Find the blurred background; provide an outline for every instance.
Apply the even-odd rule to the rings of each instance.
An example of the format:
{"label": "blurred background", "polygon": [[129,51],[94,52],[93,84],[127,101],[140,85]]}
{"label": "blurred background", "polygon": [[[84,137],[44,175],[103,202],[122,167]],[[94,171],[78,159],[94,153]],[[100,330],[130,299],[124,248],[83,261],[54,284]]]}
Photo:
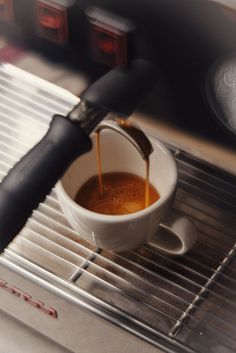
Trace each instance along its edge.
{"label": "blurred background", "polygon": [[[236,175],[236,0],[52,0],[0,0],[0,62],[9,63],[59,86],[78,96],[91,82],[118,65],[128,67],[131,60],[135,58],[145,58],[154,64],[158,73],[156,86],[131,117],[148,133],[171,145],[184,150],[204,161],[209,162]],[[190,164],[184,163],[183,175],[192,173],[189,183],[196,182],[188,205],[183,206],[193,215],[195,211],[196,196],[199,192],[201,203],[206,190],[206,215],[197,211],[198,225],[201,221],[210,222],[207,227],[210,237],[203,232],[191,256],[185,258],[182,266],[181,260],[168,261],[155,258],[157,269],[159,261],[172,270],[177,268],[182,278],[187,277],[187,282],[181,281],[183,288],[190,288],[189,282],[197,281],[196,288],[201,287],[205,277],[207,292],[209,283],[219,280],[214,276],[226,265],[226,284],[217,283],[219,292],[222,296],[222,308],[228,308],[225,313],[209,306],[205,309],[207,323],[219,314],[221,324],[220,331],[212,331],[212,342],[221,334],[231,335],[229,327],[234,330],[235,321],[227,317],[235,314],[234,292],[235,276],[228,264],[228,257],[234,260],[235,248],[235,226],[231,220],[235,220],[235,212],[231,212],[229,217],[223,208],[228,207],[235,211],[235,193],[234,178],[221,181],[222,173],[217,174],[216,167],[209,171],[209,166],[203,163],[199,168],[190,168]],[[44,336],[38,335],[1,312],[0,319],[1,329],[0,352],[32,352],[32,345],[35,352],[67,352],[64,348],[56,346]],[[199,350],[208,349],[207,333],[201,327],[196,329],[197,336],[189,336],[183,329],[182,341],[194,345],[199,344]],[[107,337],[111,337],[114,345],[120,350],[119,335],[112,336],[112,332],[103,330],[102,326],[93,331],[101,342],[106,342]],[[0,77],[0,113],[5,92],[11,93],[6,84],[8,77]],[[82,288],[93,288],[96,296],[96,284],[91,286],[86,273],[84,284],[82,275]],[[42,254],[35,256],[36,252],[29,250],[32,262],[41,263]],[[48,227],[47,221],[42,233],[47,245],[47,237],[45,229],[51,234],[53,221]],[[127,341],[133,345],[133,352],[140,348],[140,342],[133,342],[130,335]],[[57,260],[55,268],[59,268],[58,261],[64,261],[50,253],[50,264],[54,265],[54,256]],[[112,294],[112,305],[119,305],[119,297]],[[222,346],[218,349],[213,347],[214,352],[229,352]],[[102,292],[102,299],[108,300],[109,290]],[[42,253],[48,259],[48,251],[40,244]],[[0,125],[4,136],[4,121],[1,114]],[[234,324],[222,326],[226,317]],[[33,250],[37,242],[30,232]],[[195,298],[188,308],[197,307]],[[230,292],[223,292],[222,287],[228,285]],[[126,346],[122,343],[122,350],[131,352]],[[24,137],[24,131],[18,131],[13,128],[14,135],[17,131]],[[63,229],[67,231],[65,238],[70,234],[64,223]],[[34,138],[34,125],[29,130]],[[225,298],[233,301],[230,307]],[[91,352],[87,346],[82,352]],[[158,311],[158,324],[162,322]],[[137,311],[136,300],[132,306]],[[104,282],[109,281],[107,273]],[[139,259],[138,268],[143,263]],[[167,277],[173,279],[172,272]],[[233,276],[233,280],[229,282],[229,276]],[[209,205],[213,207],[209,214]],[[217,208],[222,200],[222,207]],[[15,150],[18,156],[18,145]],[[161,285],[157,282],[158,291]],[[150,313],[155,311],[151,306]],[[10,300],[8,306],[12,310]],[[59,223],[63,218],[60,214]],[[196,274],[199,270],[199,280]]]}
{"label": "blurred background", "polygon": [[134,58],[144,58],[154,63],[159,73],[156,87],[141,105],[134,117],[148,131],[171,143],[190,150],[205,159],[230,170],[235,170],[236,122],[235,104],[236,87],[236,2],[232,0],[148,0],[142,1],[127,0],[0,0],[0,61],[11,63],[61,86],[78,95],[87,85],[116,65],[126,66]]}

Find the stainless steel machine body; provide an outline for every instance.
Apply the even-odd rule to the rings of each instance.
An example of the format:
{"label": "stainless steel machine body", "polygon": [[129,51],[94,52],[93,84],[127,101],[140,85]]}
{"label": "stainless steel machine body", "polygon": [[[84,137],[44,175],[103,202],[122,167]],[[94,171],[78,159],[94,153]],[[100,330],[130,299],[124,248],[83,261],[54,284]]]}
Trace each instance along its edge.
{"label": "stainless steel machine body", "polygon": [[[96,247],[77,235],[68,223],[61,210],[54,190],[32,215],[25,227],[0,258],[0,309],[73,352],[81,352],[81,347],[86,344],[91,352],[111,352],[116,347],[115,352],[130,352],[132,348],[144,352],[175,352],[224,353],[236,352],[236,254],[236,177],[196,159],[187,153],[170,147],[174,155],[179,169],[179,180],[174,207],[189,216],[199,229],[199,238],[193,249],[187,254],[181,257],[171,257],[147,245],[133,251],[116,254]],[[51,118],[55,112],[66,115],[79,100],[72,94],[7,64],[0,66],[0,179],[46,132]],[[108,339],[101,339],[105,334]]]}

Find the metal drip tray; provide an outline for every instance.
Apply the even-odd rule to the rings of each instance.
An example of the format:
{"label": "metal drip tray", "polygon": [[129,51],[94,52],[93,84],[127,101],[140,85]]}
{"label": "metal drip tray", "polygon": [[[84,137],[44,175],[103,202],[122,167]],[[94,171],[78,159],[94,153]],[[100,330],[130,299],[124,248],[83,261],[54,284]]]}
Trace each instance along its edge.
{"label": "metal drip tray", "polygon": [[[179,180],[174,207],[190,217],[199,230],[199,238],[193,249],[183,257],[171,257],[148,245],[132,251],[117,254],[98,248],[78,236],[68,223],[61,210],[54,190],[33,214],[26,226],[1,257],[0,265],[8,267],[22,278],[24,276],[50,291],[52,286],[61,290],[57,297],[72,295],[74,303],[94,312],[117,326],[166,351],[176,352],[223,353],[236,351],[236,232],[236,177],[196,159],[185,152],[176,150],[170,147],[175,157],[179,172]],[[3,178],[6,173],[23,154],[40,139],[45,132],[52,116],[55,112],[65,114],[77,103],[78,98],[65,91],[9,65],[0,65],[0,177]],[[12,311],[1,302],[0,308],[17,317],[17,313]],[[43,333],[54,339],[53,329]],[[43,331],[30,320],[26,323],[39,330]]]}

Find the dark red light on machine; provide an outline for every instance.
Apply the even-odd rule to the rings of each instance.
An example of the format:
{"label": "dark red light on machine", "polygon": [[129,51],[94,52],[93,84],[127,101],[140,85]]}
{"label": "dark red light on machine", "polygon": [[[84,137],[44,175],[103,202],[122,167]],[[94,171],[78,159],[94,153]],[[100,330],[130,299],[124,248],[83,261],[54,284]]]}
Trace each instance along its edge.
{"label": "dark red light on machine", "polygon": [[50,4],[51,5],[45,4],[47,3],[41,1],[37,1],[36,6],[37,27],[37,31],[40,36],[52,41],[54,41],[62,44],[68,41],[68,29],[67,12],[67,8],[64,7],[55,3],[55,6]]}
{"label": "dark red light on machine", "polygon": [[8,22],[13,20],[14,18],[14,14],[12,0],[0,0],[0,19]]}
{"label": "dark red light on machine", "polygon": [[109,55],[113,55],[117,52],[118,46],[117,48],[117,44],[113,38],[102,38],[104,39],[100,39],[99,43],[99,47],[101,51]]}
{"label": "dark red light on machine", "polygon": [[51,14],[47,15],[45,15],[41,17],[40,18],[40,25],[45,28],[52,29],[61,29],[59,28],[63,25],[62,24],[61,18]]}
{"label": "dark red light on machine", "polygon": [[131,50],[133,34],[135,27],[131,21],[117,16],[100,8],[91,6],[86,11],[90,25],[90,49],[93,59],[112,67],[118,66],[126,66],[131,56]]}
{"label": "dark red light on machine", "polygon": [[115,33],[104,28],[91,25],[91,49],[93,57],[96,60],[104,63],[112,67],[119,65],[126,65],[128,60],[127,49],[127,37],[125,33]]}

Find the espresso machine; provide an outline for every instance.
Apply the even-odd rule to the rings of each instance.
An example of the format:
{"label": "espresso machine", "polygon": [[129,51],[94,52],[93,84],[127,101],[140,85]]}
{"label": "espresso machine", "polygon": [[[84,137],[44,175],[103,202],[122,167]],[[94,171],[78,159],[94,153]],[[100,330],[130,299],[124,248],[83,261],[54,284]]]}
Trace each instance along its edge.
{"label": "espresso machine", "polygon": [[114,67],[127,65],[131,60],[139,58],[147,60],[155,66],[158,74],[158,83],[154,96],[158,103],[149,102],[145,106],[145,110],[154,116],[159,114],[163,101],[175,108],[171,113],[172,119],[166,113],[163,118],[208,137],[218,139],[224,142],[234,143],[234,138],[227,137],[223,130],[235,132],[235,121],[230,112],[231,99],[225,99],[224,90],[229,90],[228,97],[233,96],[233,85],[227,82],[227,78],[235,72],[235,10],[231,0],[206,1],[208,0],[190,1],[184,0],[178,1],[150,0],[144,5],[133,0],[126,1],[88,0],[79,1],[73,0],[2,0],[0,7],[0,30],[16,44],[32,48],[43,54],[56,63],[61,62],[87,74],[91,83]]}
{"label": "espresso machine", "polygon": [[[90,86],[78,97],[50,83],[5,63],[0,64],[0,135],[0,217],[1,250],[5,249],[0,258],[0,309],[22,324],[56,343],[63,349],[75,352],[131,352],[138,349],[142,352],[235,352],[235,254],[236,176],[216,166],[212,165],[173,145],[168,145],[178,165],[179,180],[173,208],[187,215],[197,227],[199,234],[197,243],[190,252],[181,257],[171,257],[149,245],[123,253],[114,253],[97,247],[76,234],[63,215],[54,190],[50,191],[72,160],[90,148],[89,134],[109,112],[118,113],[127,118],[150,91],[152,96],[139,109],[157,115],[159,99],[168,94],[176,108],[175,123],[190,125],[196,131],[204,130],[209,138],[215,137],[232,146],[235,142],[234,86],[235,60],[235,11],[225,3],[206,1],[144,1],[84,1],[62,0],[54,1],[12,0],[0,2],[1,29],[12,42],[32,48],[54,61],[82,70],[90,76]],[[150,107],[150,99],[154,96],[157,104]]]}

